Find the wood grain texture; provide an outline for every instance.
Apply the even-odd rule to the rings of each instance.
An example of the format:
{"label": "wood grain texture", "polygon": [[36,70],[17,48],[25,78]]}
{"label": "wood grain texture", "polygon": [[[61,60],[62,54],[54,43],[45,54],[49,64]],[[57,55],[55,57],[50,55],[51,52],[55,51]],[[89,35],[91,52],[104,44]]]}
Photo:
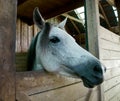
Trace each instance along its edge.
{"label": "wood grain texture", "polygon": [[63,86],[76,83],[77,82],[81,82],[81,80],[79,79],[71,78],[58,75],[53,74],[49,74],[45,72],[41,71],[33,71],[29,72],[18,72],[16,76],[17,78],[16,83],[16,87],[17,91],[20,91],[29,90],[35,87],[37,87],[42,88],[38,90],[42,92],[50,89],[52,89]]}
{"label": "wood grain texture", "polygon": [[16,28],[16,50],[15,51],[19,53],[20,51],[21,53],[21,23],[20,19],[17,19]]}
{"label": "wood grain texture", "polygon": [[94,0],[90,1],[91,0],[86,0],[86,12],[87,26],[87,35],[88,45],[88,49],[92,54],[98,58],[99,58],[99,47],[98,44],[99,46],[98,42],[99,28],[100,23],[98,22],[100,22],[99,19],[98,3],[98,0]]}
{"label": "wood grain texture", "polygon": [[[88,46],[87,47],[90,53],[92,53],[95,57],[99,58],[99,36],[100,32],[99,28],[100,24],[99,14],[99,10],[98,6],[99,2],[98,0],[85,0],[85,8],[86,12],[85,10],[86,15],[86,19],[87,19],[86,23],[87,29],[87,42]],[[104,101],[104,93],[103,86],[101,85],[99,85],[98,89],[99,97],[98,95],[99,101]]]}
{"label": "wood grain texture", "polygon": [[41,13],[45,19],[48,19],[56,16],[69,11],[81,6],[85,3],[84,2],[83,0],[73,0],[75,1],[67,0],[58,1],[54,0],[41,0],[43,1],[39,0],[24,0],[24,3],[19,3],[20,2],[22,1],[20,0],[18,0],[18,4],[19,2],[18,9],[18,17],[22,18],[21,19],[29,24],[33,24],[33,22],[32,18],[33,14],[32,13],[35,7],[39,7]]}
{"label": "wood grain texture", "polygon": [[[18,73],[17,74],[17,79],[18,77],[16,84],[17,82],[16,88],[17,86],[17,97],[18,101],[37,101],[70,101],[88,101],[89,98],[89,101],[99,101],[99,91],[97,87],[93,89],[92,96],[89,97],[88,95],[90,94],[88,88],[84,87],[80,79],[76,79],[62,76],[58,75],[50,74],[42,72],[38,71],[40,72],[28,72],[22,73],[24,72]],[[19,96],[23,96],[22,98]]]}
{"label": "wood grain texture", "polygon": [[105,94],[104,99],[106,101],[119,101],[120,99],[118,96],[118,95],[120,88],[120,81],[119,83],[120,79],[120,36],[117,35],[112,32],[111,32],[100,26],[99,42],[100,46],[99,44],[100,52],[100,58],[102,62],[107,68],[107,70],[105,74],[104,90],[104,96]]}
{"label": "wood grain texture", "polygon": [[[60,99],[63,101],[68,101],[66,100],[62,100],[63,99],[74,99],[74,100],[86,95],[88,91],[88,89],[83,86],[83,84],[80,79],[78,79],[67,77],[62,76],[54,74],[49,74],[44,72],[38,71],[36,72],[25,72],[17,73],[16,77],[17,77],[16,83],[17,97],[19,99],[20,99],[19,94],[25,96],[25,99],[31,99],[33,101],[38,101],[38,99],[42,101],[42,100],[45,101],[49,100],[50,101],[50,99],[54,101],[58,98],[59,99],[56,101],[60,101]],[[81,90],[82,92],[82,93],[80,92]],[[60,96],[58,95],[61,94]],[[56,96],[57,98],[55,98]],[[64,93],[65,92],[67,93]],[[27,97],[28,96],[30,97]]]}
{"label": "wood grain texture", "polygon": [[15,101],[15,69],[14,65],[15,61],[15,41],[16,25],[16,14],[17,4],[17,0],[0,0],[0,101]]}
{"label": "wood grain texture", "polygon": [[75,84],[70,86],[63,87],[59,89],[53,90],[47,92],[41,93],[39,95],[39,93],[32,96],[30,96],[31,101],[39,101],[37,100],[46,101],[75,101],[83,96],[84,96],[88,93],[88,89],[85,88],[82,84],[78,83],[79,84]]}

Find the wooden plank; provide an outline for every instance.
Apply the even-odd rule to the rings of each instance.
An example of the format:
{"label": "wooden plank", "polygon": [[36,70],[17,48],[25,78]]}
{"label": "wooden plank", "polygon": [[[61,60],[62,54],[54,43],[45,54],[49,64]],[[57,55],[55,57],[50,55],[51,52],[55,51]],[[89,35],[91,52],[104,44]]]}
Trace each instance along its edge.
{"label": "wooden plank", "polygon": [[79,29],[75,23],[73,23],[75,22],[70,19],[71,24],[72,23],[78,34],[78,35],[81,34],[80,30]]}
{"label": "wooden plank", "polygon": [[16,32],[16,52],[21,52],[21,34],[20,36],[21,32],[21,23],[20,19],[17,19],[17,23],[16,27],[17,25]]}
{"label": "wooden plank", "polygon": [[86,96],[83,97],[75,100],[76,101],[86,101]]}
{"label": "wooden plank", "polygon": [[55,74],[57,75],[53,74],[49,74],[45,72],[41,71],[33,71],[29,72],[26,72],[16,73],[16,79],[17,77],[16,82],[16,90],[18,91],[22,91],[29,90],[35,87],[39,87],[42,88],[38,90],[43,91],[44,91],[55,88],[71,84],[78,82],[82,82],[81,81],[80,79],[71,78],[62,76]]}
{"label": "wooden plank", "polygon": [[82,19],[78,19],[74,17],[69,15],[70,14],[63,14],[61,15],[70,19],[79,23],[82,23],[83,25],[83,20]]}
{"label": "wooden plank", "polygon": [[[111,50],[101,49],[101,59],[104,60],[120,60],[120,50],[118,51]],[[115,65],[120,65],[120,63],[119,63]],[[115,50],[115,47],[114,48]]]}
{"label": "wooden plank", "polygon": [[100,8],[102,13],[104,17],[104,19],[106,22],[110,30],[111,26],[107,17],[103,8],[101,4],[101,2],[99,2],[99,8]]}
{"label": "wooden plank", "polygon": [[32,0],[28,0],[22,4],[18,6],[18,16],[22,18],[24,21],[30,24],[33,23],[32,17],[32,13],[33,11],[36,6],[39,7],[40,10],[45,19],[48,19],[59,15],[74,9],[79,7],[82,6],[83,6],[84,2],[83,0],[72,1],[68,0],[60,1],[53,0],[45,1],[35,0],[37,1]]}
{"label": "wooden plank", "polygon": [[108,80],[114,77],[116,77],[120,75],[120,68],[118,67],[116,68],[112,68],[106,71],[105,76],[105,80]]}
{"label": "wooden plank", "polygon": [[110,101],[120,101],[120,92],[118,92],[114,97],[109,100]]}
{"label": "wooden plank", "polygon": [[115,34],[115,33],[112,32],[108,30],[101,26],[99,28],[100,32],[99,37],[102,39],[110,41],[117,44],[120,44],[120,36]]}
{"label": "wooden plank", "polygon": [[105,101],[108,101],[115,96],[117,95],[115,94],[118,94],[120,90],[120,84],[119,84],[115,86],[109,90],[105,92]]}
{"label": "wooden plank", "polygon": [[17,4],[17,0],[0,0],[0,101],[15,101],[15,69],[14,65],[15,61],[15,42],[16,26],[16,14]]}
{"label": "wooden plank", "polygon": [[26,71],[27,69],[27,53],[16,53],[16,62],[15,60],[16,64],[15,67],[16,65],[16,71],[18,72],[22,71]]}
{"label": "wooden plank", "polygon": [[27,52],[28,46],[28,42],[27,44],[28,38],[28,34],[27,36],[28,32],[28,25],[26,23],[22,22],[21,37],[21,42],[22,48],[22,52]]}
{"label": "wooden plank", "polygon": [[30,96],[31,101],[39,101],[37,100],[46,101],[74,101],[82,97],[83,96],[84,96],[88,93],[88,89],[84,87],[81,83],[77,83],[79,84],[76,84],[60,88],[61,89],[57,89],[42,93],[40,93],[33,95]]}
{"label": "wooden plank", "polygon": [[109,60],[111,59],[105,60],[104,59],[100,61],[107,67],[105,68],[109,69],[119,67],[120,67],[120,60],[111,60],[113,59]]}
{"label": "wooden plank", "polygon": [[16,101],[31,101],[29,98],[29,96],[23,92],[17,92],[16,97]]}
{"label": "wooden plank", "polygon": [[116,51],[120,51],[120,44],[117,44],[107,40],[102,39],[104,40],[100,40],[100,50],[102,48],[103,49]]}
{"label": "wooden plank", "polygon": [[21,52],[27,52],[28,48],[30,44],[34,33],[33,34],[34,31],[33,26],[29,26],[25,23],[23,22],[19,19],[17,19],[17,28],[16,32],[17,30],[16,39],[16,52],[20,53]]}
{"label": "wooden plank", "polygon": [[119,84],[120,84],[120,75],[115,77],[114,77],[104,82],[104,90],[105,92],[115,86]]}
{"label": "wooden plank", "polygon": [[107,1],[110,5],[115,6],[114,0],[107,0]]}
{"label": "wooden plank", "polygon": [[33,26],[34,25],[28,27],[28,48],[30,46],[32,38],[33,38],[34,32],[33,34],[34,30],[33,32]]}

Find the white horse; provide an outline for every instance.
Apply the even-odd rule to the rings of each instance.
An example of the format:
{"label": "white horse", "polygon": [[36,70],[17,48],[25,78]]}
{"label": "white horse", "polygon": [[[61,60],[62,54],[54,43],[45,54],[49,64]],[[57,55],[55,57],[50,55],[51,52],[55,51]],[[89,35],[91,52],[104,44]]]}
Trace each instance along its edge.
{"label": "white horse", "polygon": [[68,76],[81,78],[82,79],[85,86],[91,88],[95,87],[94,86],[99,84],[103,82],[103,76],[105,69],[97,58],[96,58],[88,52],[82,48],[75,42],[74,38],[69,35],[64,29],[65,24],[67,19],[66,19],[56,26],[49,24],[51,23],[45,22],[40,13],[38,8],[35,8],[34,12],[33,13],[33,18],[34,22],[41,30],[32,41],[31,45],[29,49],[28,56],[28,70],[39,70],[43,69],[48,72],[55,73],[57,73]]}

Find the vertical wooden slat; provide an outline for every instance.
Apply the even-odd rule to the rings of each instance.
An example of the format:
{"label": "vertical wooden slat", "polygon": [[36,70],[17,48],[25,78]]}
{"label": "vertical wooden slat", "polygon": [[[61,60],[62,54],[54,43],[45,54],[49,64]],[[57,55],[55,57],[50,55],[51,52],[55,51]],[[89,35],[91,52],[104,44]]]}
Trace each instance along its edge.
{"label": "vertical wooden slat", "polygon": [[15,40],[16,24],[16,14],[17,4],[17,0],[0,0],[0,101],[15,101],[15,70],[14,66],[15,60]]}
{"label": "vertical wooden slat", "polygon": [[[96,0],[86,0],[85,4],[86,12],[87,26],[87,31],[88,45],[88,49],[92,54],[98,58],[99,58],[99,30],[100,24],[99,13],[98,2],[100,1]],[[98,86],[99,92],[99,101],[104,101],[104,94],[103,85],[99,85],[101,86]]]}
{"label": "vertical wooden slat", "polygon": [[16,36],[16,52],[21,52],[21,20],[19,19],[17,19],[17,23]]}
{"label": "vertical wooden slat", "polygon": [[22,22],[22,29],[20,30],[22,30],[21,34],[21,38],[22,48],[22,52],[26,52],[28,48],[27,41],[28,29],[28,25],[26,23]]}
{"label": "vertical wooden slat", "polygon": [[28,27],[28,48],[30,46],[32,38],[33,38],[33,26],[34,25]]}

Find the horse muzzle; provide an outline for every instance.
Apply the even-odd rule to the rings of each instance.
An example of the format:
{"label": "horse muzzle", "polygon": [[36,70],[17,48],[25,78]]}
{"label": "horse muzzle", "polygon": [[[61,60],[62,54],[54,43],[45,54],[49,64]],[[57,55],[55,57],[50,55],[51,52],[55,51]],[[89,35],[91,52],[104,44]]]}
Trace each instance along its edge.
{"label": "horse muzzle", "polygon": [[97,59],[92,59],[94,60],[91,59],[86,62],[85,63],[83,62],[78,65],[70,67],[70,69],[74,71],[78,77],[80,77],[83,81],[84,86],[90,88],[92,88],[97,85],[101,84],[104,80],[104,73],[106,70],[107,69],[103,66],[102,65]]}

